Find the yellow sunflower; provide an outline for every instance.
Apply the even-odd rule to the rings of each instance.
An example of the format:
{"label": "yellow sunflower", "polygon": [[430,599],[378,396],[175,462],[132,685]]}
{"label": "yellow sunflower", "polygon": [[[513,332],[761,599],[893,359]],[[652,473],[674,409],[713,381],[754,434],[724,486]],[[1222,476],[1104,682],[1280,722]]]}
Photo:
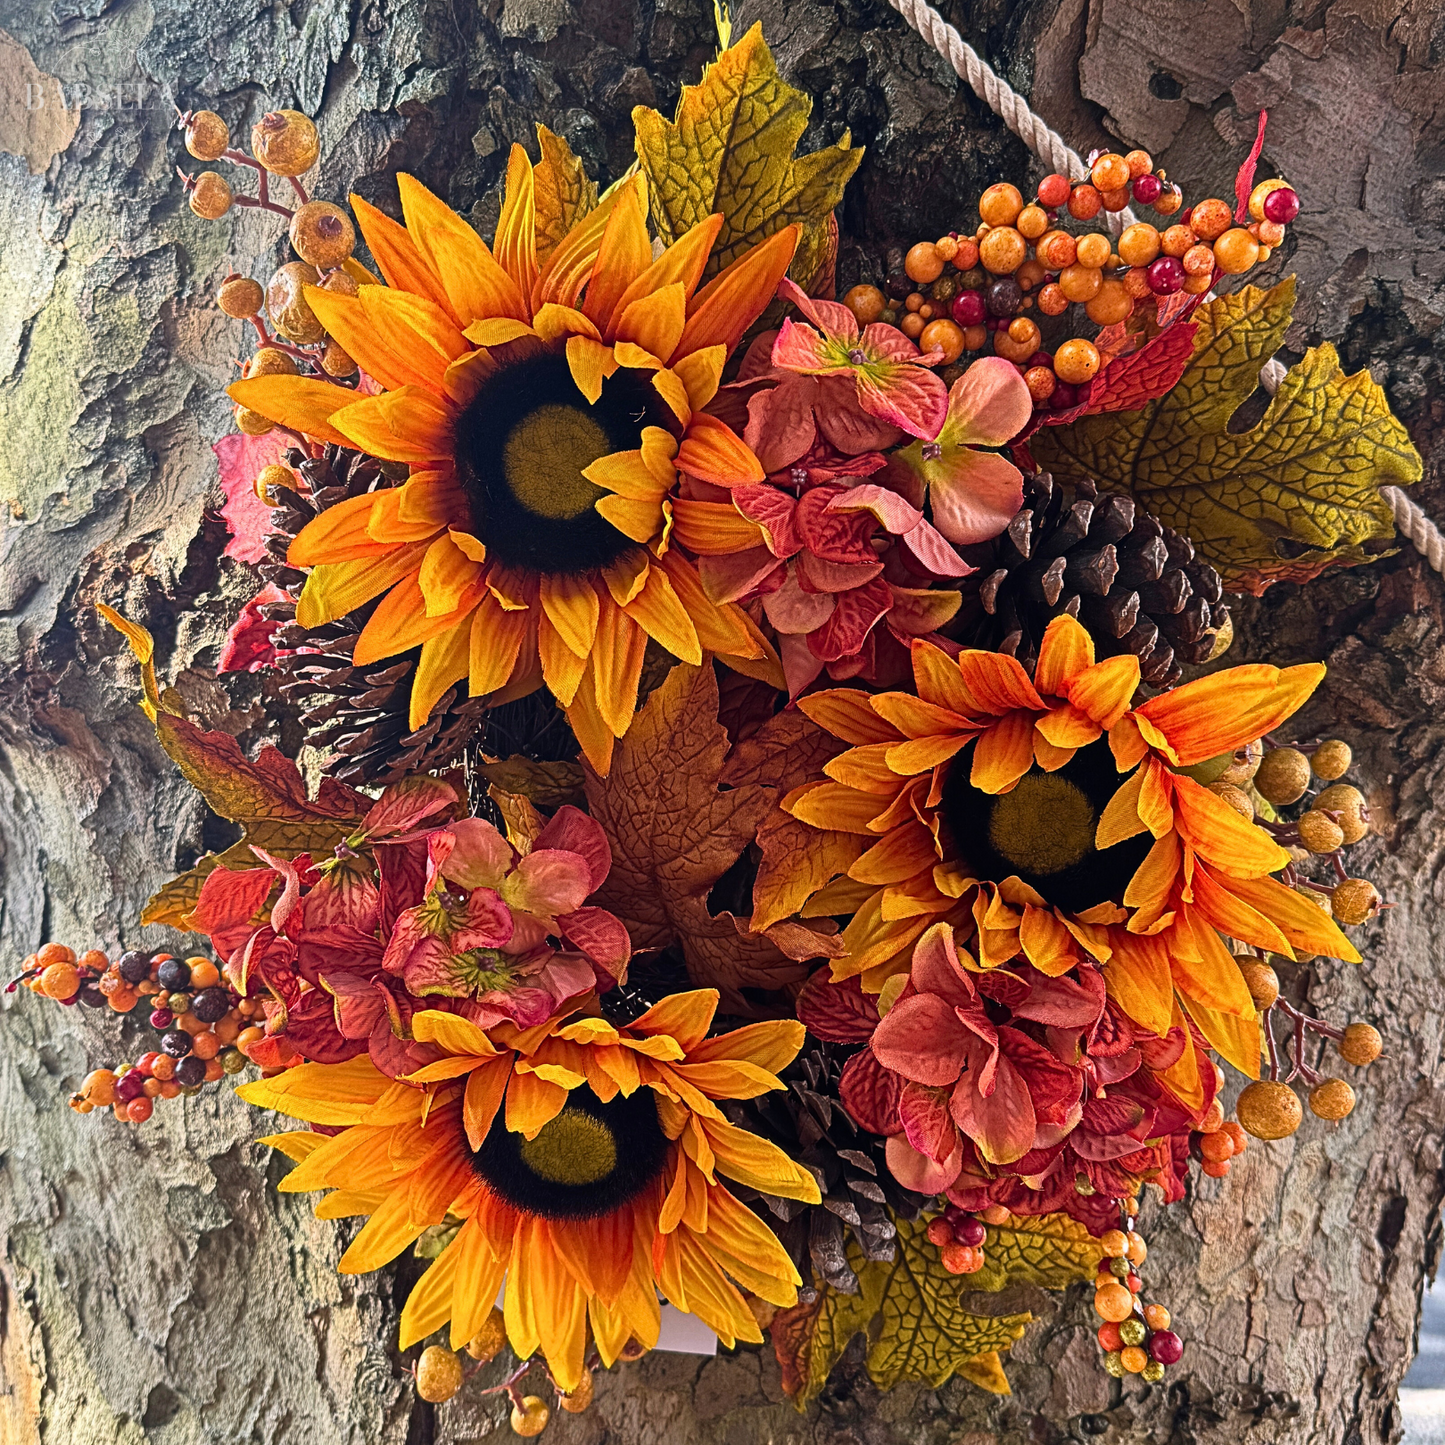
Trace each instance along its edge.
{"label": "yellow sunflower", "polygon": [[413,1016],[414,1035],[444,1054],[403,1082],[387,1079],[363,1056],[339,1065],[306,1064],[238,1090],[245,1101],[314,1123],[346,1126],[339,1134],[291,1133],[264,1139],[300,1163],[279,1186],[286,1191],[335,1190],[317,1206],[318,1217],[370,1216],[340,1262],[341,1271],[358,1274],[383,1265],[449,1214],[464,1223],[413,1291],[400,1322],[402,1348],[449,1323],[454,1348],[474,1337],[503,1287],[507,1337],[520,1359],[541,1350],[559,1387],[571,1391],[582,1374],[589,1327],[602,1360],[610,1366],[632,1337],[650,1349],[659,1338],[659,1295],[709,1325],[727,1345],[762,1337],[737,1284],[779,1307],[795,1304],[799,1277],[775,1235],[719,1182],[719,1175],[772,1195],[819,1203],[816,1180],[774,1145],[728,1123],[714,1100],[751,1098],[784,1086],[776,1076],[801,1048],[805,1028],[795,1020],[757,1023],[708,1039],[719,995],[705,989],[669,997],[624,1028],[594,1017],[557,1019],[523,1032],[508,1023],[484,1032],[456,1015],[429,1010]]}
{"label": "yellow sunflower", "polygon": [[311,570],[295,613],[300,625],[313,628],[381,598],[356,642],[355,661],[360,666],[420,647],[409,724],[419,728],[445,690],[465,677],[472,696],[517,697],[546,684],[561,703],[588,759],[602,773],[631,722],[648,637],[689,663],[708,651],[770,677],[777,659],[743,610],[707,599],[693,564],[669,546],[677,473],[724,486],[764,479],[757,458],[725,424],[706,413],[729,354],[771,300],[797,245],[798,227],[783,227],[698,290],[722,217],[705,219],[655,258],[647,227],[647,181],[640,173],[621,182],[552,246],[541,237],[533,167],[522,148],[513,146],[494,249],[415,178],[398,177],[405,227],[353,196],[353,210],[387,285],[363,285],[354,298],[310,286],[306,297],[327,331],[384,390],[368,397],[316,377],[269,375],[234,383],[236,401],[298,432],[412,468],[403,486],[344,501],[320,514],[294,539],[288,561]]}
{"label": "yellow sunflower", "polygon": [[[1048,975],[1060,976],[1088,958],[1101,965],[1110,995],[1139,1026],[1161,1035],[1184,1023],[1181,1004],[1210,1042],[1238,1068],[1258,1076],[1259,1040],[1252,1000],[1224,936],[1290,957],[1320,954],[1358,962],[1359,956],[1325,911],[1271,875],[1290,862],[1275,840],[1182,770],[1259,739],[1298,709],[1322,679],[1324,666],[1236,666],[1134,705],[1139,663],[1131,654],[1096,662],[1091,638],[1067,614],[1049,624],[1032,678],[1013,656],[967,649],[955,659],[921,640],[913,645],[914,692],[834,690],[803,697],[798,706],[850,747],[825,766],[827,777],[795,789],[782,802],[795,819],[822,831],[813,878],[831,879],[802,908],[803,917],[850,914],[834,976],[859,974],[874,993],[908,969],[914,945],[936,923],[950,924],[967,967],[990,970],[1020,956]],[[765,863],[757,888],[768,893],[780,886]]]}

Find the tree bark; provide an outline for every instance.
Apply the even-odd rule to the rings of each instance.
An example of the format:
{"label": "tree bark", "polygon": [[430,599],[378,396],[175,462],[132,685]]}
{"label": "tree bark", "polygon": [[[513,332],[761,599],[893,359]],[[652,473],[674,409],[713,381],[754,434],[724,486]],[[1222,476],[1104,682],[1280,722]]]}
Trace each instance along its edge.
{"label": "tree bark", "polygon": [[[1,950],[13,964],[44,940],[133,945],[139,908],[156,885],[226,838],[164,756],[135,704],[135,669],[92,606],[113,603],[156,633],[159,669],[199,716],[251,746],[280,732],[280,709],[263,680],[213,674],[220,637],[256,579],[227,559],[210,443],[229,429],[228,359],[241,342],[209,298],[229,270],[265,277],[284,256],[277,226],[253,212],[202,223],[184,204],[170,104],[218,109],[242,138],[264,108],[288,104],[318,117],[324,146],[313,193],[341,200],[348,188],[395,210],[394,172],[411,169],[490,232],[506,150],[540,119],[564,134],[604,183],[629,164],[633,105],[670,109],[716,44],[706,0],[492,0],[475,7],[432,0],[299,0],[286,7],[218,0],[0,0],[0,493],[10,512],[0,543]],[[1232,660],[1328,661],[1331,676],[1299,728],[1346,736],[1384,832],[1354,856],[1397,906],[1367,932],[1365,966],[1301,965],[1285,986],[1332,1020],[1371,1018],[1388,1040],[1349,1120],[1249,1150],[1226,1181],[1197,1180],[1185,1205],[1145,1211],[1150,1289],[1172,1309],[1188,1354],[1159,1387],[1114,1383],[1101,1371],[1086,1298],[1030,1292],[1037,1320],[1006,1361],[1013,1397],[989,1397],[961,1383],[878,1394],[852,1356],[807,1416],[785,1404],[769,1349],[714,1358],[658,1354],[600,1380],[596,1407],[548,1427],[556,1445],[1051,1444],[1067,1440],[1374,1445],[1399,1439],[1395,1391],[1413,1352],[1421,1282],[1438,1260],[1445,1108],[1438,975],[1445,750],[1442,585],[1408,549],[1376,564],[1244,604]],[[141,1129],[71,1114],[64,1100],[91,1062],[119,1055],[114,1025],[17,992],[0,1015],[0,1225],[5,1230],[0,1441],[412,1445],[508,1438],[502,1403],[471,1386],[439,1410],[415,1402],[394,1347],[397,1311],[416,1264],[356,1280],[335,1274],[340,1232],[273,1188],[279,1173],[250,1111],[221,1089],[163,1108]],[[1221,0],[956,0],[946,15],[1081,153],[1114,140],[1146,146],[1191,195],[1228,194],[1262,104],[1272,112],[1264,163],[1296,184],[1307,206],[1269,271],[1301,278],[1293,347],[1333,339],[1350,370],[1370,366],[1431,461],[1418,499],[1445,515],[1432,441],[1445,418],[1439,383],[1445,82],[1434,65],[1436,6]],[[816,97],[809,148],[851,132],[869,153],[843,207],[840,284],[876,273],[885,246],[970,225],[983,186],[1032,174],[1027,154],[937,55],[878,0],[747,0],[735,22],[764,18],[782,70]]]}

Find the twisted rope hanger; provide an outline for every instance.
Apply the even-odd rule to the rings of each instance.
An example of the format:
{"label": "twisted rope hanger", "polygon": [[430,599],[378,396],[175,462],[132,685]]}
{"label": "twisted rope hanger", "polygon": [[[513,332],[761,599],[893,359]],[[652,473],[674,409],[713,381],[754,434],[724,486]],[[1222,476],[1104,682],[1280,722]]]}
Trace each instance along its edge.
{"label": "twisted rope hanger", "polygon": [[[995,72],[941,15],[925,0],[887,0],[890,5],[951,64],[955,71],[1028,147],[1054,171],[1077,181],[1087,179],[1090,170],[1081,156],[1030,108],[1028,102]],[[1379,490],[1392,509],[1397,527],[1436,572],[1445,575],[1445,537],[1423,510],[1398,487],[1384,486]],[[1273,357],[1260,371],[1260,383],[1269,394],[1274,396],[1288,369]],[[1136,219],[1129,208],[1104,215],[1110,231],[1115,237]]]}

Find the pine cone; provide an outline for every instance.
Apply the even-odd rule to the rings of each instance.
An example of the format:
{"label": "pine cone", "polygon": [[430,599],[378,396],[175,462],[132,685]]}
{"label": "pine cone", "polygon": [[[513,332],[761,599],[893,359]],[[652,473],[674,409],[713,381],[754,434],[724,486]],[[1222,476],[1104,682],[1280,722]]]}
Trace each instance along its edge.
{"label": "pine cone", "polygon": [[857,1047],[812,1040],[781,1076],[788,1090],[721,1105],[733,1123],[774,1142],[816,1176],[823,1198],[820,1206],[772,1197],[732,1184],[735,1193],[761,1213],[764,1204],[775,1218],[769,1221],[806,1281],[810,1260],[814,1277],[844,1293],[857,1294],[859,1285],[847,1258],[845,1224],[866,1259],[892,1261],[896,1252],[896,1230],[889,1212],[911,1220],[920,1212],[925,1197],[902,1188],[886,1169],[883,1138],[861,1130],[842,1107],[838,1090],[842,1068]]}
{"label": "pine cone", "polygon": [[[286,700],[310,707],[300,718],[309,745],[335,753],[324,769],[345,782],[385,785],[414,772],[438,768],[457,758],[485,721],[486,699],[470,697],[456,685],[441,698],[422,728],[412,731],[407,724],[411,678],[421,651],[416,649],[362,670],[352,663],[353,648],[376,603],[312,630],[296,625],[293,603],[276,603],[265,609],[270,618],[283,622],[275,642],[286,654],[277,665],[288,678],[279,689]],[[273,532],[267,545],[271,560],[261,563],[262,576],[293,593],[298,592],[305,574],[286,565],[286,552],[294,536],[319,513],[347,499],[396,484],[376,460],[349,449],[327,446],[322,458],[307,459],[298,450],[288,453],[287,462],[300,476],[305,490],[274,489]]]}
{"label": "pine cone", "polygon": [[1003,534],[983,546],[962,549],[964,558],[980,570],[961,583],[965,601],[948,634],[965,645],[1014,654],[1031,672],[1044,631],[1051,619],[1066,612],[1077,617],[1093,637],[1098,657],[1131,652],[1140,658],[1142,682],[1162,689],[1178,681],[1184,663],[1202,663],[1213,654],[1221,632],[1228,637],[1229,612],[1218,572],[1195,556],[1190,540],[1161,524],[1127,495],[1103,494],[1088,480],[1071,488],[1054,482],[1048,472],[1025,477],[1023,506]]}

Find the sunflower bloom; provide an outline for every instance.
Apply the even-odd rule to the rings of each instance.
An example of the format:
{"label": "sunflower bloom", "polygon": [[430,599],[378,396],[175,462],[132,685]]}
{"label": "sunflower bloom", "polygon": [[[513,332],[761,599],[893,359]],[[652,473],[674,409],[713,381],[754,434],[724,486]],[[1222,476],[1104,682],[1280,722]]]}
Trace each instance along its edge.
{"label": "sunflower bloom", "polygon": [[[826,778],[794,790],[783,802],[795,819],[828,832],[822,848],[836,877],[808,900],[803,916],[852,913],[835,977],[859,974],[872,992],[909,968],[915,945],[934,924],[947,923],[970,968],[988,971],[1021,957],[1047,976],[1060,977],[1090,960],[1101,967],[1110,998],[1142,1029],[1162,1037],[1189,1017],[1218,1051],[1246,1073],[1258,1075],[1259,1042],[1252,1000],[1224,937],[1295,958],[1297,952],[1360,961],[1354,948],[1320,907],[1272,877],[1290,858],[1270,836],[1180,770],[1256,740],[1296,711],[1323,677],[1323,666],[1231,668],[1131,707],[1140,669],[1132,654],[1096,662],[1088,633],[1067,615],[1048,626],[1033,678],[1012,656],[965,650],[956,659],[923,642],[913,644],[914,691],[872,696],[840,689],[804,697],[798,705],[816,722],[852,746],[825,765]],[[1200,1096],[1193,1055],[1187,1052],[1170,1084],[1187,1102]]]}
{"label": "sunflower bloom", "polygon": [[698,290],[722,217],[704,219],[654,259],[647,228],[646,179],[631,176],[550,247],[539,233],[532,162],[514,145],[494,251],[463,220],[409,175],[398,177],[405,227],[353,196],[359,226],[388,285],[364,285],[355,298],[308,287],[307,298],[326,329],[383,390],[368,397],[314,377],[264,376],[233,384],[232,397],[283,426],[411,468],[404,485],[351,499],[321,513],[293,541],[288,561],[311,571],[297,604],[297,622],[312,628],[374,602],[354,654],[360,667],[420,647],[410,704],[410,726],[417,729],[446,690],[466,678],[471,695],[507,700],[546,685],[561,703],[589,761],[602,773],[633,715],[644,653],[649,637],[679,659],[697,663],[705,650],[770,675],[777,661],[742,609],[708,600],[692,563],[670,546],[673,486],[680,472],[722,487],[763,480],[759,461],[730,428],[702,410],[714,397],[726,358],[771,299],[795,252],[797,227],[784,227]]}
{"label": "sunflower bloom", "polygon": [[444,1056],[401,1081],[391,1081],[363,1057],[338,1065],[303,1065],[238,1091],[245,1100],[313,1123],[347,1126],[333,1137],[303,1131],[266,1139],[300,1164],[279,1186],[285,1191],[334,1190],[316,1207],[319,1217],[370,1216],[339,1264],[343,1272],[360,1273],[382,1266],[449,1214],[463,1223],[412,1293],[401,1318],[402,1347],[449,1323],[454,1348],[474,1337],[501,1290],[508,1340],[521,1359],[541,1350],[560,1388],[571,1390],[581,1378],[589,1327],[603,1361],[610,1366],[632,1337],[650,1349],[659,1338],[659,1295],[707,1323],[727,1345],[762,1338],[737,1284],[780,1307],[795,1304],[799,1276],[775,1235],[718,1181],[721,1175],[768,1194],[819,1203],[814,1177],[775,1146],[727,1122],[715,1100],[750,1098],[783,1086],[776,1076],[801,1048],[805,1028],[795,1020],[757,1023],[708,1039],[718,994],[706,989],[669,997],[626,1027],[576,1015],[524,1031],[509,1023],[485,1031],[451,1013],[420,1012],[412,1020],[415,1037],[443,1049]]}

